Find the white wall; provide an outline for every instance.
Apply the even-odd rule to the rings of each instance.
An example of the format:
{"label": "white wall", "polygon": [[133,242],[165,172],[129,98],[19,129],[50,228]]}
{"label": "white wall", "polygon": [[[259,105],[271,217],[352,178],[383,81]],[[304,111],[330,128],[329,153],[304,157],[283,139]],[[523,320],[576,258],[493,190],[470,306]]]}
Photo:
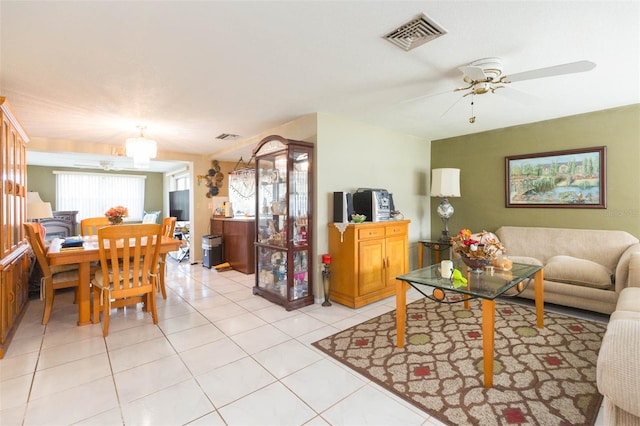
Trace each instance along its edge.
{"label": "white wall", "polygon": [[[410,263],[412,269],[416,264],[416,241],[430,236],[430,201],[427,190],[430,172],[430,141],[338,117],[326,114],[318,114],[318,132],[316,152],[316,254],[319,256],[328,251],[328,235],[327,224],[333,221],[333,191],[353,192],[359,187],[382,188],[393,194],[395,206],[409,221]],[[321,294],[319,286],[316,294]]]}

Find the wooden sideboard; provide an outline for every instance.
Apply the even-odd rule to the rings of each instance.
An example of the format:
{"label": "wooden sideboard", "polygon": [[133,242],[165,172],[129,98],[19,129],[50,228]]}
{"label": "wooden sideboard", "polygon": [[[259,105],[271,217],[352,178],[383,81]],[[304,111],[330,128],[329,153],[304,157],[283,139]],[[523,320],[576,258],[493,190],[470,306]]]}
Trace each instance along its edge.
{"label": "wooden sideboard", "polygon": [[223,240],[224,254],[224,261],[229,263],[232,268],[246,274],[253,274],[255,271],[255,250],[254,245],[255,239],[255,220],[252,218],[230,218],[216,217],[210,220],[210,233],[214,235],[221,235]]}
{"label": "wooden sideboard", "polygon": [[361,224],[348,224],[342,233],[333,223],[329,224],[329,252],[331,256],[330,299],[353,308],[357,308],[395,294],[396,276],[407,273],[409,268],[408,259],[408,228],[409,220],[400,220],[384,222],[365,222]]}

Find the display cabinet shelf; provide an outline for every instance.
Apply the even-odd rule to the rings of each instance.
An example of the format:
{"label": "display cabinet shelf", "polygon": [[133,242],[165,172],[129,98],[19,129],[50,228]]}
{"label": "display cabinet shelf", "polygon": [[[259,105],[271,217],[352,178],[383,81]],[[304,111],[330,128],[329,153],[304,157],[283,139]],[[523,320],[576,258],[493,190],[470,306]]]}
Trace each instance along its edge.
{"label": "display cabinet shelf", "polygon": [[313,293],[312,208],[311,204],[313,185],[312,176],[313,144],[305,142],[286,139],[279,136],[269,136],[261,141],[254,151],[256,162],[256,240],[255,244],[256,262],[256,281],[253,292],[275,303],[282,304],[288,311],[314,303]]}

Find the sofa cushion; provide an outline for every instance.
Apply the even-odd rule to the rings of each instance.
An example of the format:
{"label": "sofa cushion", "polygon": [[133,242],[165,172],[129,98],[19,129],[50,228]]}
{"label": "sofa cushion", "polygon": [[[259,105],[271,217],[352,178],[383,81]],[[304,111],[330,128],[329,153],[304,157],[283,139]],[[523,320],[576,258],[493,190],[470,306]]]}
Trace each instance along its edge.
{"label": "sofa cushion", "polygon": [[578,285],[602,289],[609,289],[613,287],[612,271],[601,265],[590,260],[575,258],[570,256],[558,255],[550,258],[544,268],[544,276],[546,280]]}
{"label": "sofa cushion", "polygon": [[531,257],[521,256],[514,256],[508,255],[507,257],[512,261],[515,263],[529,264],[530,265],[543,266],[543,263],[539,260],[535,258]]}

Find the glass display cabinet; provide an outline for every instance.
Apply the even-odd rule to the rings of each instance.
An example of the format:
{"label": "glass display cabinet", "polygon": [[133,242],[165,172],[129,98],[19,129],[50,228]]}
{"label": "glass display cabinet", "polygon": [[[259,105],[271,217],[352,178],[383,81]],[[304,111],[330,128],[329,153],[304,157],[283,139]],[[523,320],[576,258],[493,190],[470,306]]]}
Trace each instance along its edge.
{"label": "glass display cabinet", "polygon": [[256,165],[256,266],[255,270],[256,282],[252,292],[284,306],[286,310],[293,310],[313,303],[313,259],[312,192],[313,188],[312,173],[313,143],[285,139],[279,136],[269,136],[262,140],[254,150]]}

